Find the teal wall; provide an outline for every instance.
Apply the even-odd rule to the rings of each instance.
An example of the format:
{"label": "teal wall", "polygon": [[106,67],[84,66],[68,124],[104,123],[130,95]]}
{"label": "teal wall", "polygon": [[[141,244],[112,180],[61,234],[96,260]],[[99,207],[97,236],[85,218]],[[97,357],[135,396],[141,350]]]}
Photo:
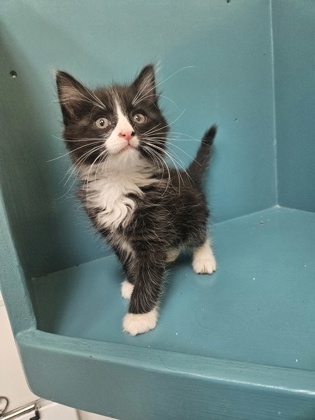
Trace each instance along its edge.
{"label": "teal wall", "polygon": [[[151,61],[160,62],[159,83],[175,74],[160,86],[163,91],[163,106],[169,121],[175,121],[172,129],[200,139],[205,129],[215,122],[219,127],[212,169],[208,185],[209,197],[215,223],[275,205],[276,201],[273,83],[270,2],[265,0],[235,0],[229,3],[222,0],[173,1],[161,0],[157,2],[119,0],[79,2],[58,0],[50,1],[23,1],[1,0],[0,31],[1,53],[0,82],[2,104],[1,121],[1,186],[17,250],[27,275],[37,276],[100,257],[106,253],[106,247],[89,228],[89,222],[74,198],[73,178],[64,186],[64,176],[69,167],[69,159],[65,157],[49,162],[65,153],[64,144],[55,137],[61,137],[61,117],[54,90],[53,68],[65,69],[92,86],[110,82],[131,80],[141,67]],[[172,149],[185,166],[196,150],[197,142],[175,142]],[[18,73],[15,80],[9,75],[12,69]],[[180,152],[178,145],[186,151]]]}
{"label": "teal wall", "polygon": [[[90,264],[76,265],[106,255],[106,247],[89,228],[89,223],[69,187],[73,180],[64,187],[64,176],[69,167],[67,156],[48,162],[66,152],[61,138],[61,117],[54,90],[53,68],[63,68],[93,86],[114,80],[129,81],[146,62],[160,61],[162,66],[158,76],[163,92],[163,106],[170,121],[176,120],[172,129],[199,138],[206,127],[216,121],[219,129],[207,191],[215,223],[234,218],[279,204],[314,211],[314,101],[314,56],[313,52],[315,2],[311,0],[132,0],[1,0],[0,9],[0,282],[27,376],[33,391],[47,399],[124,419],[216,419],[220,418],[313,419],[315,410],[314,340],[311,329],[314,324],[314,239],[314,214],[285,209],[273,209],[217,225],[213,229],[219,269],[208,281],[194,275],[183,260],[174,270],[162,311],[159,329],[137,338],[122,334],[120,324],[127,304],[119,295],[119,269],[114,258],[101,259]],[[183,142],[184,153],[177,149],[178,143],[170,147],[186,164],[197,147],[197,142]],[[10,76],[11,70],[17,71],[17,79]],[[60,273],[46,274],[72,266]]]}
{"label": "teal wall", "polygon": [[311,211],[315,211],[315,100],[314,94],[315,78],[315,55],[314,51],[315,33],[315,9],[313,0],[278,0],[273,2],[273,23],[275,68],[276,116],[277,126],[278,178],[279,200],[280,205]]}

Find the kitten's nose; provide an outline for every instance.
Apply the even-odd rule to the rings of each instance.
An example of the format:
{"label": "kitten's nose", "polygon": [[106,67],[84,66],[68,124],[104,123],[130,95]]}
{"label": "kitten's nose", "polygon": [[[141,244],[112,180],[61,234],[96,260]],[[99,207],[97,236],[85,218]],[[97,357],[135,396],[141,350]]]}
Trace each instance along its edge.
{"label": "kitten's nose", "polygon": [[135,132],[133,131],[121,131],[118,135],[118,136],[123,138],[129,142],[135,134]]}

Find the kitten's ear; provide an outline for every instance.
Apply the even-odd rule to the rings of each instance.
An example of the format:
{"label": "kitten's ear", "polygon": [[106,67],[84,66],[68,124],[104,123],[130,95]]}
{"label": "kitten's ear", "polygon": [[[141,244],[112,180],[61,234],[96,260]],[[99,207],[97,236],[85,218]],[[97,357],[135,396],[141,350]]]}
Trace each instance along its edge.
{"label": "kitten's ear", "polygon": [[143,98],[143,99],[147,98],[156,102],[158,98],[157,91],[156,93],[155,71],[154,66],[151,64],[144,67],[138,76],[133,83],[133,85],[137,90],[139,94],[139,98]]}
{"label": "kitten's ear", "polygon": [[65,125],[72,117],[73,119],[76,115],[76,112],[80,104],[80,102],[84,101],[87,95],[87,91],[85,87],[73,77],[67,73],[62,71],[58,71],[56,75],[56,81],[59,100]]}

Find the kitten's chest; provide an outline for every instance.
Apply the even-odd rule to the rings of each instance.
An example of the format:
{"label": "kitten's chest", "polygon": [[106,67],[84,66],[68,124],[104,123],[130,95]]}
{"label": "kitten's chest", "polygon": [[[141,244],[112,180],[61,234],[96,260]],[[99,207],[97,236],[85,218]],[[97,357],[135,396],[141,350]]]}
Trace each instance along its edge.
{"label": "kitten's chest", "polygon": [[84,186],[85,205],[94,215],[97,226],[115,230],[120,227],[125,227],[129,222],[136,208],[137,204],[135,199],[130,197],[141,197],[143,194],[141,188],[151,182],[146,178],[129,174],[129,176],[121,175],[111,176],[104,178],[93,180]]}

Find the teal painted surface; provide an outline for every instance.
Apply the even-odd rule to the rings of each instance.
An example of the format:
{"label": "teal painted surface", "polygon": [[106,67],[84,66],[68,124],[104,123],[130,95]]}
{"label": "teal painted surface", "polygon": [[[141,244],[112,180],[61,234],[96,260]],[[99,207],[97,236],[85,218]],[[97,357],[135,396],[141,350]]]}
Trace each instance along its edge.
{"label": "teal painted surface", "polygon": [[113,256],[35,280],[38,319],[42,322],[39,328],[51,333],[90,340],[106,341],[145,348],[151,348],[203,356],[282,367],[315,370],[315,312],[314,307],[315,285],[314,275],[315,271],[315,214],[293,210],[276,208],[215,225],[213,229],[213,239],[217,253],[218,271],[210,276],[201,276],[192,272],[191,258],[183,258],[170,269],[165,296],[161,307],[160,322],[154,331],[135,338],[121,332],[121,323],[128,304],[120,295],[120,283],[124,277],[119,265]]}
{"label": "teal painted surface", "polygon": [[[18,252],[28,276],[37,276],[105,256],[106,250],[88,229],[89,223],[73,198],[73,178],[63,187],[70,160],[65,157],[49,162],[65,153],[64,144],[54,137],[61,137],[61,117],[54,90],[53,69],[61,68],[73,73],[84,82],[94,86],[115,80],[123,82],[131,80],[143,65],[151,61],[160,61],[162,66],[158,76],[159,83],[175,74],[161,86],[165,111],[174,131],[198,138],[214,121],[220,126],[209,184],[209,193],[215,221],[220,221],[275,205],[275,163],[271,50],[270,3],[263,0],[237,1],[228,4],[223,0],[173,1],[162,0],[157,2],[119,0],[83,2],[45,1],[12,1],[2,0],[1,5],[1,75],[0,80],[3,108],[1,124],[5,126],[2,143],[5,158],[1,166],[2,186],[12,230]],[[197,149],[197,142],[191,141],[174,142],[173,151],[185,166]],[[19,77],[12,79],[10,75],[13,69]],[[16,205],[19,198],[24,206]]]}
{"label": "teal painted surface", "polygon": [[315,81],[315,57],[314,50],[315,28],[315,9],[313,0],[278,0],[273,3],[273,23],[275,42],[275,81],[277,125],[279,203],[284,206],[303,209],[309,211],[315,211],[315,121],[313,117],[315,110],[315,97],[314,93]]}
{"label": "teal painted surface", "polygon": [[[2,0],[0,4],[0,85],[1,95],[0,134],[1,240],[0,244],[1,286],[29,382],[34,392],[42,397],[123,420],[197,419],[315,419],[315,308],[314,304],[315,286],[315,220],[314,167],[311,157],[314,153],[313,131],[314,65],[312,45],[315,4],[309,0],[234,0],[160,1],[94,0],[89,2],[69,1]],[[213,236],[219,267],[218,272],[210,277],[193,275],[188,258],[182,258],[172,267],[157,329],[143,336],[130,337],[121,333],[121,321],[127,304],[118,295],[122,273],[116,261],[93,231],[74,197],[74,178],[62,179],[70,165],[62,141],[56,138],[61,136],[61,117],[54,92],[52,68],[63,68],[92,86],[116,80],[127,81],[148,61],[161,61],[162,67],[157,76],[163,92],[163,106],[175,132],[181,132],[198,139],[211,123],[217,122],[219,129],[207,190],[214,217]],[[171,149],[185,165],[197,147],[196,141],[183,141],[171,144]],[[281,205],[296,208],[292,210],[276,207],[278,195]],[[17,71],[17,79],[10,76],[11,70]]]}
{"label": "teal painted surface", "polygon": [[14,334],[30,329],[35,327],[35,318],[31,302],[29,291],[23,274],[23,270],[21,266],[11,237],[7,219],[0,190],[0,289],[6,304],[7,310],[12,322],[12,326]]}
{"label": "teal painted surface", "polygon": [[[34,390],[47,398],[124,420],[175,420],[179,419],[188,420],[196,418],[203,420],[233,419],[247,419],[272,420],[282,418],[288,420],[313,420],[315,409],[315,373],[296,369],[286,369],[210,358],[173,352],[85,340],[69,339],[37,331],[24,333],[18,337],[22,356]],[[36,369],[37,375],[32,374]]]}

